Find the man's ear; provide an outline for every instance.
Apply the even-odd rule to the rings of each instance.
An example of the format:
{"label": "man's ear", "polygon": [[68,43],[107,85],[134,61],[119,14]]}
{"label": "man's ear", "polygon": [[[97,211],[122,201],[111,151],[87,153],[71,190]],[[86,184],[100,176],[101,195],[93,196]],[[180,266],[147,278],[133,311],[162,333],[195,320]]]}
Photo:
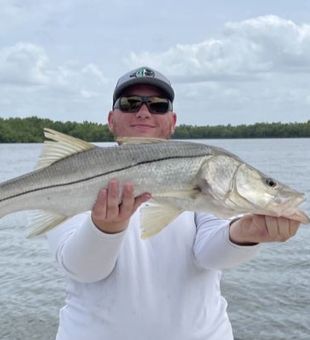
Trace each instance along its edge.
{"label": "man's ear", "polygon": [[110,132],[113,132],[114,123],[113,120],[113,111],[110,111],[108,115],[108,125]]}
{"label": "man's ear", "polygon": [[177,119],[177,114],[173,112],[172,114],[172,118],[173,122],[171,126],[171,133],[172,135],[175,131]]}

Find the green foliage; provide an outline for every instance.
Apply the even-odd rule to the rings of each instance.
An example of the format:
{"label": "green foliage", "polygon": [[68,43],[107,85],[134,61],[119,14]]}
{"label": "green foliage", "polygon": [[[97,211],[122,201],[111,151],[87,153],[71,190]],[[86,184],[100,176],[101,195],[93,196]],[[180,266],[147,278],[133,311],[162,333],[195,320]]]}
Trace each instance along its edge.
{"label": "green foliage", "polygon": [[85,121],[81,123],[67,121],[67,122],[54,121],[47,119],[43,119],[36,117],[30,117],[26,118],[12,118],[4,119],[0,118],[0,143],[12,143],[16,142],[23,143],[38,143],[43,142],[44,138],[43,131],[44,128],[50,128],[58,131],[87,141],[98,142],[112,141],[113,137],[106,125]]}
{"label": "green foliage", "polygon": [[[44,141],[43,130],[46,127],[92,142],[101,142],[112,141],[113,137],[106,124],[101,124],[85,121],[82,123],[67,121],[68,122],[54,121],[47,119],[42,119],[34,116],[26,118],[10,118],[6,119],[0,118],[0,143],[13,143],[17,142],[28,143],[39,143]],[[228,138],[291,138],[310,137],[310,119],[306,122],[302,123],[258,123],[251,125],[243,125],[233,126],[229,125],[207,126],[203,126],[181,125],[177,127],[173,138],[178,139],[214,139],[219,138],[223,139]]]}
{"label": "green foliage", "polygon": [[283,123],[279,122],[273,123],[258,123],[251,125],[243,125],[233,126],[229,125],[207,126],[203,126],[181,125],[177,128],[173,138],[178,139],[217,139],[240,138],[305,138],[310,137],[310,119],[306,122],[302,123]]}

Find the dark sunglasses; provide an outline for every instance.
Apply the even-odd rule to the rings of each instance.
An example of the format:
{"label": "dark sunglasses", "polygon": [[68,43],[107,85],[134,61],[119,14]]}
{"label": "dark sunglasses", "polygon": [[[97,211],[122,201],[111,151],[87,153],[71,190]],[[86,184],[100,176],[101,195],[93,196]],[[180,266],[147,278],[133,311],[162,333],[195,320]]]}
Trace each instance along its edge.
{"label": "dark sunglasses", "polygon": [[160,97],[152,96],[123,96],[118,98],[115,103],[112,109],[119,109],[123,112],[135,113],[139,111],[143,104],[147,104],[146,105],[150,113],[157,114],[164,114],[168,112],[168,111],[172,111],[172,103],[169,99]]}

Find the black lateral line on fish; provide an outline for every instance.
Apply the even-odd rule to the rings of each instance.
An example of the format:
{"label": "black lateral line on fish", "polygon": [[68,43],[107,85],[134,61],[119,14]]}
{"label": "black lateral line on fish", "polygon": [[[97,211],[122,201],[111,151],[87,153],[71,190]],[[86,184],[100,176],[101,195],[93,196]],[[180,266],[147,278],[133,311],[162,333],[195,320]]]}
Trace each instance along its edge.
{"label": "black lateral line on fish", "polygon": [[176,156],[158,159],[155,160],[145,161],[119,169],[113,170],[103,173],[99,174],[79,180],[74,181],[66,183],[52,185],[38,188],[30,190],[14,195],[7,197],[3,199],[0,199],[0,202],[3,202],[7,200],[28,194],[34,192],[58,187],[71,185],[74,184],[88,181],[101,176],[108,175],[114,172],[116,173],[124,170],[132,168],[136,166],[150,163],[163,161],[173,159],[177,159],[182,158],[184,159],[189,158],[202,157],[206,155],[204,154],[200,155],[184,156]]}

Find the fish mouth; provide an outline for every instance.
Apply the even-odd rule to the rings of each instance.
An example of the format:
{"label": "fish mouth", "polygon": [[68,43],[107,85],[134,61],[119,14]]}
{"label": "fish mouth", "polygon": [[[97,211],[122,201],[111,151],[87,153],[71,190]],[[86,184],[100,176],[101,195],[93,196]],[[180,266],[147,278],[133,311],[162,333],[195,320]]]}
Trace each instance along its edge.
{"label": "fish mouth", "polygon": [[280,192],[277,198],[276,196],[276,198],[274,204],[272,204],[266,207],[272,214],[273,215],[288,217],[296,215],[301,216],[302,213],[305,217],[302,222],[305,223],[309,223],[309,218],[297,208],[305,201],[305,195],[301,193],[297,192],[296,192],[292,198],[291,193],[286,198],[282,196]]}

